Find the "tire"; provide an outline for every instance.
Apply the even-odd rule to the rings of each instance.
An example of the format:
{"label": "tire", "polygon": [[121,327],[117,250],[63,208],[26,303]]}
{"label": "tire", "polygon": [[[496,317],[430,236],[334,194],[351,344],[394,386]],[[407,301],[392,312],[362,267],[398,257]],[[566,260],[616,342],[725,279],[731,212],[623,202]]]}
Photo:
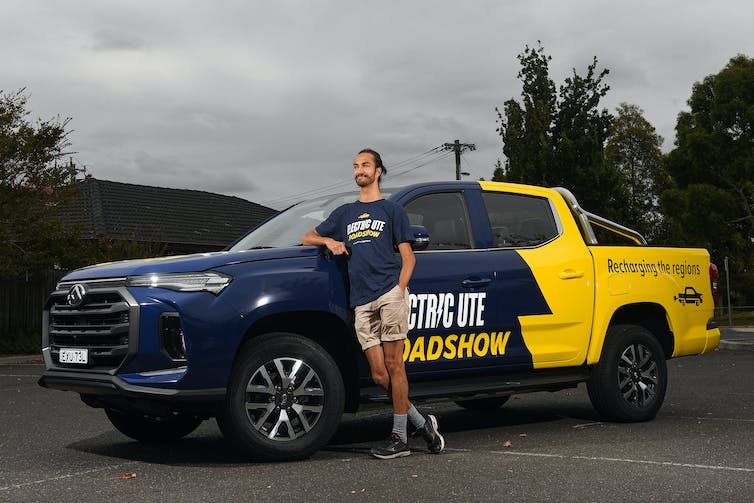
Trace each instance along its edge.
{"label": "tire", "polygon": [[588,394],[595,409],[606,419],[621,422],[636,422],[649,420],[655,417],[664,400],[667,384],[667,369],[664,351],[655,337],[643,327],[634,325],[616,325],[609,328],[599,363],[593,367],[591,375],[587,383]]}
{"label": "tire", "polygon": [[304,458],[309,456],[328,442],[337,429],[343,412],[345,391],[343,381],[337,365],[330,355],[317,343],[302,336],[286,333],[269,333],[251,340],[243,347],[234,364],[222,413],[217,419],[220,428],[226,438],[247,457],[257,460],[280,461]]}
{"label": "tire", "polygon": [[108,418],[114,427],[123,434],[133,439],[144,442],[168,442],[180,439],[194,431],[202,422],[201,418],[189,414],[175,413],[170,416],[153,417],[137,413],[119,411],[108,407],[105,411]]}
{"label": "tire", "polygon": [[499,396],[501,397],[496,397],[473,399],[455,401],[456,404],[465,409],[473,411],[490,411],[498,409],[508,401],[510,397],[508,396]]}

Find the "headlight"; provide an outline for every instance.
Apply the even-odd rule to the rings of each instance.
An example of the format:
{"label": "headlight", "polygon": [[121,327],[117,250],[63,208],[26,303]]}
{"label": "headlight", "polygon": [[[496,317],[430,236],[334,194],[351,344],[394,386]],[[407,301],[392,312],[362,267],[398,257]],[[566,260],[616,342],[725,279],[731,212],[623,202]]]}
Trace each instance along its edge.
{"label": "headlight", "polygon": [[196,292],[203,291],[210,292],[217,295],[232,281],[232,277],[218,272],[192,272],[190,273],[175,273],[167,274],[159,273],[137,276],[128,277],[126,281],[126,286],[139,287],[146,287],[161,288],[185,292]]}

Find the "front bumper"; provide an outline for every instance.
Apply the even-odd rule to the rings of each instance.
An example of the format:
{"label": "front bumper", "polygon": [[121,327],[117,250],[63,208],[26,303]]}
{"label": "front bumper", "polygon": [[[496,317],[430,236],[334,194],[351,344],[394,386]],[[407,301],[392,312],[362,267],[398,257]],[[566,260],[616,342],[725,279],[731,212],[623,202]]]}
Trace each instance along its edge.
{"label": "front bumper", "polygon": [[201,402],[210,401],[221,401],[226,393],[226,388],[196,389],[180,389],[145,386],[130,384],[116,375],[66,371],[47,370],[43,373],[38,382],[40,386],[51,389],[76,392],[83,395],[110,396],[116,396],[134,399],[171,399],[177,401]]}

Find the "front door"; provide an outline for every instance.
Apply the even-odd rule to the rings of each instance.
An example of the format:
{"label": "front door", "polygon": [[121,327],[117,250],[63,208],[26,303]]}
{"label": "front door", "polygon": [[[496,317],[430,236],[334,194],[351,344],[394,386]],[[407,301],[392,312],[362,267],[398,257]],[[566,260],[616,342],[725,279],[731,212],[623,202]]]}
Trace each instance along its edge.
{"label": "front door", "polygon": [[494,257],[485,250],[474,249],[472,231],[464,192],[459,190],[424,194],[408,202],[406,208],[411,225],[423,225],[429,232],[430,242],[427,250],[415,252],[416,266],[409,286],[410,298],[409,335],[405,346],[404,357],[408,374],[427,376],[434,372],[441,372],[447,377],[449,371],[467,371],[489,363],[504,353],[507,341],[506,333],[494,330],[498,325],[498,314],[491,306],[494,289]]}

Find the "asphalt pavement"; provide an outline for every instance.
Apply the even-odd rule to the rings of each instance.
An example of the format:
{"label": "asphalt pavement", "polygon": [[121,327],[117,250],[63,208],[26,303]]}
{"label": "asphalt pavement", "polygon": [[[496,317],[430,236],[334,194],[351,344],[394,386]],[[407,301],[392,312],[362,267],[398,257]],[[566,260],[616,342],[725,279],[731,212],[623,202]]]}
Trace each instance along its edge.
{"label": "asphalt pavement", "polygon": [[428,454],[421,440],[411,441],[412,456],[390,461],[377,460],[368,455],[370,447],[380,442],[392,424],[389,407],[346,414],[331,443],[307,460],[287,463],[249,463],[238,456],[222,438],[214,420],[207,421],[182,441],[163,444],[136,443],[114,430],[102,411],[89,408],[75,394],[42,388],[35,383],[43,365],[37,363],[0,365],[0,502],[107,502],[304,501],[357,501],[361,503],[388,501],[467,503],[471,501],[644,502],[750,502],[754,493],[754,351],[720,350],[699,356],[669,360],[669,388],[658,417],[649,422],[621,424],[603,421],[592,408],[584,385],[555,393],[544,392],[513,396],[501,409],[484,413],[465,410],[452,403],[419,404],[422,409],[437,416],[448,447],[439,455]]}

